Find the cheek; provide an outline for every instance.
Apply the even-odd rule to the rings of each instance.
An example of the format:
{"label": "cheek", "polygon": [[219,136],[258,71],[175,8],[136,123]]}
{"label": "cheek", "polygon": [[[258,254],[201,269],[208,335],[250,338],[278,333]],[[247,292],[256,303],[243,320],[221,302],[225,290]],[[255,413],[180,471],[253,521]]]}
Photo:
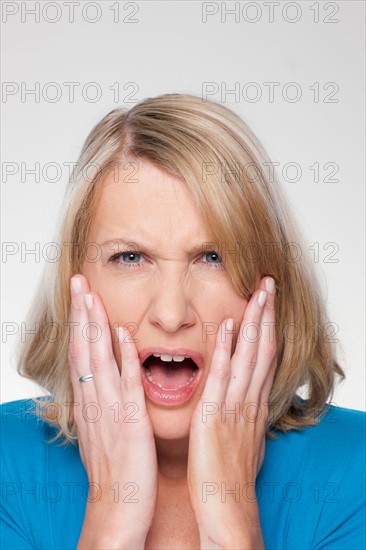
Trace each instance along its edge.
{"label": "cheek", "polygon": [[127,328],[130,332],[132,341],[137,345],[139,341],[139,324],[141,316],[141,312],[139,307],[138,300],[133,299],[126,289],[118,288],[114,288],[109,285],[104,286],[94,289],[99,295],[103,303],[109,322],[111,329],[113,351],[120,371],[122,362],[121,357],[120,346],[117,338],[116,329],[119,325]]}
{"label": "cheek", "polygon": [[141,319],[144,307],[141,298],[141,294],[134,294],[125,287],[121,285],[115,286],[108,284],[98,284],[93,289],[100,297],[107,315],[112,330],[115,330],[119,326],[127,326],[131,334],[136,334],[138,331],[138,323]]}
{"label": "cheek", "polygon": [[121,320],[125,323],[134,319],[133,312],[137,305],[138,299],[141,293],[134,292],[131,284],[127,281],[120,277],[116,277],[111,274],[109,270],[96,264],[85,263],[83,267],[82,274],[87,278],[91,290],[99,295],[102,301],[111,324]]}
{"label": "cheek", "polygon": [[[150,305],[159,296],[159,289],[164,287],[163,281],[158,277],[151,277],[151,273],[125,274],[116,274],[96,264],[85,263],[82,272],[87,279],[91,290],[99,295],[104,305],[112,329],[120,325],[125,325],[129,323],[128,327],[134,339],[138,339],[139,323],[142,323]],[[222,273],[213,274],[205,279],[200,272],[190,279],[188,287],[182,289],[196,314],[198,322],[212,322],[219,325],[225,317],[234,317],[235,321],[240,323],[248,302],[237,294],[231,283]],[[173,299],[178,297],[178,294],[174,293]]]}
{"label": "cheek", "polygon": [[240,297],[235,297],[235,298],[232,302],[232,314],[235,319],[239,321],[239,318],[241,322],[242,321],[243,316],[248,304],[248,302],[246,299],[239,296]]}
{"label": "cheek", "polygon": [[206,294],[204,302],[206,305],[205,310],[210,313],[212,319],[219,323],[221,323],[226,318],[233,317],[236,322],[240,321],[241,323],[246,308],[248,304],[248,301],[237,293],[231,284],[228,283],[217,288],[213,292]]}
{"label": "cheek", "polygon": [[81,271],[88,281],[90,290],[96,293],[100,298],[104,307],[109,323],[111,330],[112,343],[114,354],[119,366],[121,365],[119,344],[117,339],[116,330],[117,326],[127,326],[136,344],[138,341],[138,322],[141,318],[143,309],[143,305],[141,299],[142,294],[134,292],[130,284],[124,284],[125,281],[117,280],[113,277],[89,263],[84,265]]}

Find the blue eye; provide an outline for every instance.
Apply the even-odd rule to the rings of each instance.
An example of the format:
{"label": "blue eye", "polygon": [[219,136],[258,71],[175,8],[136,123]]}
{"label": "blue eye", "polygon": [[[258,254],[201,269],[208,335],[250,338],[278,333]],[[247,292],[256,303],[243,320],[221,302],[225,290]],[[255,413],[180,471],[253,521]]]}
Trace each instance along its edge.
{"label": "blue eye", "polygon": [[[126,267],[142,267],[142,264],[138,260],[138,258],[136,262],[136,257],[144,257],[144,255],[136,251],[130,251],[130,252],[114,254],[109,260],[109,262]],[[223,263],[221,257],[214,251],[210,251],[208,252],[204,252],[201,256],[211,255],[215,262],[202,262],[207,267],[223,268]]]}
{"label": "blue eye", "polygon": [[116,264],[121,264],[125,265],[129,267],[139,267],[139,264],[135,262],[130,263],[128,262],[122,261],[122,258],[124,261],[124,257],[128,257],[129,260],[133,259],[134,256],[141,256],[141,254],[135,251],[130,251],[132,252],[122,253],[118,253],[112,256],[109,261]]}
{"label": "blue eye", "polygon": [[221,257],[214,251],[210,251],[202,254],[202,256],[209,255],[211,255],[215,257],[214,259],[218,260],[219,263],[215,263],[207,262],[209,263],[204,262],[204,265],[209,266],[213,266],[217,268],[219,268],[223,267],[223,265]]}

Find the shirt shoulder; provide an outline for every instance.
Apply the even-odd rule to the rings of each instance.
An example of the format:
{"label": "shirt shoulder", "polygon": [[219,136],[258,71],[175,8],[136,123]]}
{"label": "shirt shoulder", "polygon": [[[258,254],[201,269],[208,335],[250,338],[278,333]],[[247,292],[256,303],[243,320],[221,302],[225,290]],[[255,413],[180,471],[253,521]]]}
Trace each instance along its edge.
{"label": "shirt shoulder", "polygon": [[287,543],[290,548],[305,528],[311,536],[307,541],[311,548],[319,550],[325,548],[339,549],[346,548],[350,549],[365,548],[365,527],[364,520],[366,513],[365,476],[366,446],[366,413],[362,411],[343,407],[333,404],[327,404],[321,413],[318,424],[304,429],[306,440],[303,451],[299,485],[303,495],[302,506],[292,502],[289,518],[287,537]]}
{"label": "shirt shoulder", "polygon": [[[33,398],[26,398],[3,403],[0,405],[1,427],[1,436],[4,444],[17,445],[21,445],[21,440],[20,436],[25,436],[29,440],[33,440],[36,433],[40,436],[44,436],[47,430],[47,423],[36,413],[40,408],[39,404],[35,402]],[[44,401],[47,397],[37,397],[37,399]]]}
{"label": "shirt shoulder", "polygon": [[[1,448],[0,457],[2,486],[3,490],[0,506],[0,521],[4,548],[54,548],[62,546],[65,550],[76,547],[82,524],[85,510],[88,480],[76,445],[67,443],[63,446],[60,438],[53,441],[58,430],[40,415],[42,405],[30,398],[0,404],[0,428]],[[64,527],[65,523],[70,526],[66,533]],[[47,396],[36,399],[47,400]]]}
{"label": "shirt shoulder", "polygon": [[316,423],[298,430],[276,431],[277,439],[266,439],[266,450],[263,465],[257,478],[257,494],[261,515],[261,520],[266,546],[273,548],[321,549],[325,548],[340,549],[366,548],[364,518],[366,513],[365,478],[365,458],[366,413],[358,410],[340,407],[333,403],[327,403],[315,417]]}
{"label": "shirt shoulder", "polygon": [[[53,475],[59,469],[64,472],[68,470],[74,471],[76,467],[82,467],[80,457],[76,443],[72,444],[63,438],[56,438],[58,429],[43,417],[42,408],[49,398],[48,396],[34,398],[22,399],[0,404],[1,428],[1,460],[10,474],[22,479],[33,478],[41,481],[52,470]],[[45,409],[51,415],[51,409]]]}
{"label": "shirt shoulder", "polygon": [[325,433],[335,441],[339,441],[338,437],[342,435],[343,438],[350,439],[357,438],[363,434],[366,426],[366,412],[359,410],[342,407],[331,403],[325,406],[321,415],[319,423],[310,428],[320,433]]}

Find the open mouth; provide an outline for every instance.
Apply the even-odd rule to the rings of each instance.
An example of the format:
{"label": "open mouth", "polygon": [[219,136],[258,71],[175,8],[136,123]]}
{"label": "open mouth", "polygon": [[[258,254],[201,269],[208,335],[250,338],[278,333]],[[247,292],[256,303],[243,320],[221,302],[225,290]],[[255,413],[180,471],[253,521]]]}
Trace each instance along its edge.
{"label": "open mouth", "polygon": [[196,376],[199,369],[196,363],[189,357],[184,357],[161,355],[154,354],[147,357],[142,366],[149,381],[161,388],[165,390],[176,390],[190,385]]}

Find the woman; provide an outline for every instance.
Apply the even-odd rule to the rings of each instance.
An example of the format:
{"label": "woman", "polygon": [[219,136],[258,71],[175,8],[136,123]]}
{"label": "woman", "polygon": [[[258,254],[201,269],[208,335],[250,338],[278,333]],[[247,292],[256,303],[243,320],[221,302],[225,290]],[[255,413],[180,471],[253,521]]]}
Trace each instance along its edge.
{"label": "woman", "polygon": [[[224,106],[189,95],[169,94],[145,100],[128,110],[114,109],[98,123],[87,139],[70,183],[57,239],[63,251],[59,262],[50,265],[32,306],[27,323],[37,328],[20,350],[19,373],[39,383],[51,396],[2,404],[5,497],[2,502],[4,548],[138,548],[142,549],[253,548],[364,548],[363,433],[366,413],[330,405],[336,375],[344,378],[327,331],[327,313],[314,271],[279,185],[266,174],[269,159],[255,135],[242,120]],[[309,393],[305,400],[296,393],[306,384]]]}

